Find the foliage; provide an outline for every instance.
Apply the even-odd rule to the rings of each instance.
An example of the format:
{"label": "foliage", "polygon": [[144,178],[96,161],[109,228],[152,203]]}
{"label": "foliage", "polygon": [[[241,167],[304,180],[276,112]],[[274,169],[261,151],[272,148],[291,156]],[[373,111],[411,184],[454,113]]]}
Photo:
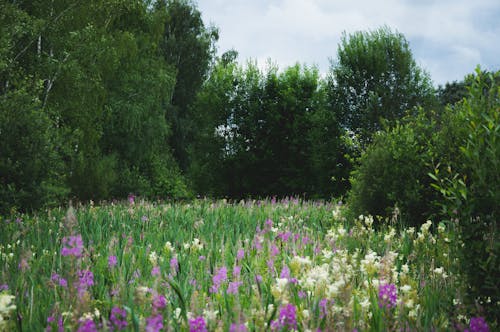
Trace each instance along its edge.
{"label": "foliage", "polygon": [[195,115],[190,112],[190,106],[208,74],[215,52],[215,43],[218,39],[218,30],[214,27],[206,27],[199,11],[191,0],[162,0],[157,2],[157,10],[165,19],[162,40],[160,44],[162,55],[167,63],[176,70],[176,80],[166,116],[172,127],[171,144],[175,158],[177,159],[182,170],[186,170],[189,164],[188,147],[191,143],[194,133],[199,129],[194,127],[192,119]]}
{"label": "foliage", "polygon": [[327,197],[334,193],[339,194],[345,187],[345,180],[332,183],[332,177],[347,178],[338,165],[344,160],[340,136],[342,132],[333,113],[326,108],[326,91],[320,80],[317,69],[298,65],[286,68],[281,72],[271,65],[263,72],[250,62],[245,68],[236,64],[235,53],[225,55],[218,61],[193,106],[193,114],[198,114],[197,120],[200,130],[191,150],[193,160],[191,175],[197,189],[204,193],[242,197],[247,195],[262,196],[295,194],[312,196],[316,195]]}
{"label": "foliage", "polygon": [[500,176],[498,172],[500,160],[500,86],[497,82],[500,76],[500,72],[488,75],[478,68],[471,84],[468,96],[459,104],[455,106],[455,115],[463,129],[463,134],[456,143],[459,147],[460,163],[448,163],[448,172],[442,172],[439,164],[430,175],[436,182],[432,185],[443,195],[444,201],[440,203],[444,213],[453,221],[458,221],[462,230],[462,237],[465,244],[462,263],[470,284],[470,300],[478,301],[481,307],[485,307],[489,317],[498,317],[500,298],[497,276],[500,272],[500,236],[498,222],[500,215]]}
{"label": "foliage", "polygon": [[359,160],[359,165],[352,174],[352,186],[349,196],[349,204],[353,215],[368,214],[388,218],[394,213],[396,207],[401,215],[403,222],[410,225],[417,226],[423,223],[437,211],[433,203],[437,196],[430,187],[431,179],[427,176],[432,156],[431,150],[434,133],[437,127],[435,121],[421,110],[417,118],[406,118],[401,122],[397,123],[393,128],[375,135],[373,143],[364,151]]}
{"label": "foliage", "polygon": [[357,135],[363,147],[370,143],[372,134],[382,129],[382,118],[392,124],[396,120],[401,118],[416,106],[425,107],[434,103],[433,89],[429,75],[418,67],[409,48],[409,44],[403,35],[392,31],[387,26],[377,30],[368,32],[357,32],[353,34],[343,36],[337,52],[337,59],[332,65],[329,79],[331,104],[342,126],[348,129]]}

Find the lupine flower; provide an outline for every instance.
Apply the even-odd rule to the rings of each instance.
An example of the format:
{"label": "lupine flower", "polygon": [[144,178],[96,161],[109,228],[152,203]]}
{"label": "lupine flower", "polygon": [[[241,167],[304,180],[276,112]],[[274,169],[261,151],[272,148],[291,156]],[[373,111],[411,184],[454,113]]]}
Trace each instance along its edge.
{"label": "lupine flower", "polygon": [[91,319],[84,319],[86,320],[81,320],[78,328],[77,332],[96,332],[97,330],[97,328],[95,322]]}
{"label": "lupine flower", "polygon": [[384,284],[379,286],[379,305],[382,309],[382,307],[392,308],[396,306],[397,296],[397,290],[395,285],[393,284]]}
{"label": "lupine flower", "polygon": [[82,238],[80,234],[76,235],[67,237],[63,237],[62,242],[63,246],[61,250],[61,255],[64,256],[73,256],[77,258],[81,258],[83,251],[83,243]]}
{"label": "lupine flower", "polygon": [[146,332],[156,332],[160,331],[163,327],[163,318],[161,314],[159,314],[154,316],[148,317],[146,319]]}
{"label": "lupine flower", "polygon": [[189,320],[189,331],[192,332],[207,332],[206,322],[202,316],[199,316],[199,317]]}
{"label": "lupine flower", "polygon": [[113,255],[112,255],[108,257],[108,267],[111,268],[115,267],[117,264],[117,257]]}
{"label": "lupine flower", "polygon": [[216,293],[223,282],[227,280],[227,268],[223,266],[223,267],[220,268],[212,278],[213,284],[210,289],[211,294],[212,293]]}
{"label": "lupine flower", "polygon": [[465,332],[490,332],[489,327],[487,323],[483,317],[474,317],[470,319],[469,329],[466,329]]}

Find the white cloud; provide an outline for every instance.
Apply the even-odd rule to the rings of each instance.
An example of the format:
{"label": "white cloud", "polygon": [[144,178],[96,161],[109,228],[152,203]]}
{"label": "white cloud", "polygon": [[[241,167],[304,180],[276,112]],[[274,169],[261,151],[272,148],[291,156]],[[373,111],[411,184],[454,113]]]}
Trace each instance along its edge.
{"label": "white cloud", "polygon": [[258,0],[198,0],[199,7],[202,12],[205,22],[211,22],[220,28],[220,36],[219,47],[222,52],[233,47],[240,53],[240,59],[253,58],[263,65],[269,57],[283,67],[298,62],[318,65],[321,71],[328,71],[329,57],[335,57],[342,32],[348,33],[360,30],[371,30],[386,25],[403,33],[409,41],[417,62],[428,70],[436,83],[443,83],[450,80],[460,79],[466,74],[472,72],[476,65],[484,61],[483,65],[492,69],[500,69],[500,43],[497,42],[500,31],[500,2],[496,0],[483,0],[403,1],[391,0],[385,1],[363,0],[276,0],[272,1]]}

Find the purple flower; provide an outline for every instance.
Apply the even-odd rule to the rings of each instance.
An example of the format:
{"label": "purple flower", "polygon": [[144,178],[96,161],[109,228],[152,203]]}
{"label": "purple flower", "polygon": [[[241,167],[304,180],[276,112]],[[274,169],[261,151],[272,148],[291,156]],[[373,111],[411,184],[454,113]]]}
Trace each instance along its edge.
{"label": "purple flower", "polygon": [[232,323],[230,327],[229,332],[247,332],[248,330],[246,326],[242,323],[243,324]]}
{"label": "purple flower", "polygon": [[67,280],[59,276],[57,273],[53,273],[51,277],[51,281],[55,284],[59,284],[59,286],[63,287],[67,287]]}
{"label": "purple flower", "polygon": [[223,266],[223,267],[220,268],[212,278],[213,285],[211,286],[210,291],[212,293],[217,293],[218,290],[222,283],[227,280],[227,268]]}
{"label": "purple flower", "polygon": [[161,274],[160,267],[158,266],[154,266],[151,271],[151,275],[154,276],[159,276]]}
{"label": "purple flower", "polygon": [[490,332],[489,327],[487,323],[483,317],[474,317],[470,319],[469,329],[466,329],[465,332]]}
{"label": "purple flower", "polygon": [[292,235],[293,234],[289,231],[285,231],[287,232],[282,232],[277,235],[277,238],[281,239],[283,242],[287,242],[288,240]]}
{"label": "purple flower", "polygon": [[77,332],[95,332],[98,330],[94,321],[90,319],[84,319],[86,320],[81,320],[78,328]]}
{"label": "purple flower", "polygon": [[128,324],[126,320],[127,313],[125,310],[115,306],[115,307],[112,308],[110,316],[110,322],[112,325],[110,329],[113,330],[118,330],[118,331],[126,329],[126,328]]}
{"label": "purple flower", "polygon": [[271,330],[275,331],[284,329],[287,330],[296,330],[297,328],[296,307],[292,304],[288,304],[281,307],[280,310],[278,319],[273,321],[271,324]]}
{"label": "purple flower", "polygon": [[261,283],[263,281],[263,277],[261,275],[257,275],[255,276],[255,280],[257,283]]}
{"label": "purple flower", "polygon": [[234,266],[233,271],[233,276],[236,280],[237,279],[240,277],[241,273],[241,266]]}
{"label": "purple flower", "polygon": [[173,272],[177,272],[178,270],[178,262],[177,257],[172,257],[170,261],[170,265],[171,269]]}
{"label": "purple flower", "polygon": [[198,261],[202,261],[206,260],[206,257],[202,255],[200,255],[198,259],[200,260]]}
{"label": "purple flower", "polygon": [[290,279],[290,270],[287,265],[283,265],[283,266],[282,270],[280,274],[280,278]]}
{"label": "purple flower", "polygon": [[8,284],[1,284],[0,287],[0,291],[6,290],[10,289],[9,288]]}
{"label": "purple flower", "polygon": [[135,195],[131,194],[128,196],[128,201],[130,205],[134,205],[135,201]]}
{"label": "purple flower", "polygon": [[320,315],[320,319],[322,319],[327,316],[327,311],[328,299],[323,299],[319,301]]}
{"label": "purple flower", "polygon": [[83,243],[82,238],[80,234],[76,235],[67,237],[63,237],[62,242],[63,246],[61,250],[61,255],[64,256],[73,256],[77,258],[81,258],[83,251]]}
{"label": "purple flower", "polygon": [[383,307],[392,308],[396,306],[397,298],[397,290],[395,285],[393,284],[384,284],[379,286],[379,307]]}
{"label": "purple flower", "polygon": [[146,332],[156,332],[160,331],[163,327],[163,318],[161,314],[160,314],[146,318]]}
{"label": "purple flower", "polygon": [[18,265],[18,269],[22,271],[23,272],[27,271],[29,269],[29,265],[27,260],[26,258],[22,258],[19,264]]}
{"label": "purple flower", "polygon": [[239,249],[237,252],[237,259],[238,261],[243,259],[245,255],[245,253],[244,249]]}
{"label": "purple flower", "polygon": [[199,316],[199,317],[189,320],[189,331],[192,332],[207,332],[206,322],[202,316]]}
{"label": "purple flower", "polygon": [[244,283],[240,281],[233,281],[235,282],[230,282],[227,289],[227,294],[237,294],[240,286]]}
{"label": "purple flower", "polygon": [[155,295],[153,298],[153,300],[152,305],[154,310],[159,310],[165,308],[167,303],[165,296],[161,295]]}
{"label": "purple flower", "polygon": [[86,269],[87,270],[79,270],[78,273],[79,280],[77,285],[76,286],[80,295],[82,295],[90,286],[94,285],[94,276],[92,272],[90,270]]}
{"label": "purple flower", "polygon": [[274,269],[274,261],[273,259],[269,259],[267,262],[267,266],[270,271],[273,271]]}
{"label": "purple flower", "polygon": [[117,257],[113,255],[112,255],[108,257],[108,267],[111,268],[115,267],[117,264]]}
{"label": "purple flower", "polygon": [[150,219],[146,216],[144,214],[141,218],[141,221],[144,222],[148,221]]}
{"label": "purple flower", "polygon": [[270,256],[273,257],[278,255],[279,254],[279,250],[277,246],[273,243],[274,244],[271,244],[270,252]]}

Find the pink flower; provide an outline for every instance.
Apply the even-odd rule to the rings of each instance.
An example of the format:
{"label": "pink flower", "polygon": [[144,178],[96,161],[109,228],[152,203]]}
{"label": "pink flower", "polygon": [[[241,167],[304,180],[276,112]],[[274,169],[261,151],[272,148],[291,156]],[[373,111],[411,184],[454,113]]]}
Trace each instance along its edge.
{"label": "pink flower", "polygon": [[81,258],[83,251],[83,243],[82,238],[80,234],[76,235],[67,237],[63,237],[62,242],[63,246],[61,250],[61,255],[64,256],[73,256],[77,258]]}
{"label": "pink flower", "polygon": [[108,257],[108,267],[111,268],[116,266],[117,264],[117,257],[113,255],[112,255]]}

